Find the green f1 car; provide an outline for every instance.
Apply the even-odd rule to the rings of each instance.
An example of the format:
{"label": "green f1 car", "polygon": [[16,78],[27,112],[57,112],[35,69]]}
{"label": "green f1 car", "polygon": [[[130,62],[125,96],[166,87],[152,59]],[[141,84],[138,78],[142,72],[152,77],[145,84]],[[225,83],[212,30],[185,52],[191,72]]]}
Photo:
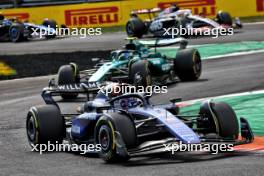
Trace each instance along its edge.
{"label": "green f1 car", "polygon": [[[202,63],[198,49],[186,48],[187,42],[184,38],[170,39],[157,39],[153,41],[144,40],[146,41],[137,40],[134,38],[129,38],[127,43],[124,48],[124,49],[112,51],[109,60],[92,59],[94,62],[98,62],[93,69],[80,71],[79,70],[77,65],[73,63],[69,65],[61,66],[58,72],[58,85],[65,85],[78,84],[82,82],[99,82],[112,81],[129,83],[135,86],[143,86],[145,87],[153,85],[162,85],[179,80],[182,81],[194,81],[199,79],[202,71]],[[168,45],[179,44],[180,46],[175,58],[169,58],[157,51],[157,47],[168,46]],[[68,96],[62,98],[72,98],[76,95],[71,96],[67,95]],[[156,48],[151,50],[151,47]]]}

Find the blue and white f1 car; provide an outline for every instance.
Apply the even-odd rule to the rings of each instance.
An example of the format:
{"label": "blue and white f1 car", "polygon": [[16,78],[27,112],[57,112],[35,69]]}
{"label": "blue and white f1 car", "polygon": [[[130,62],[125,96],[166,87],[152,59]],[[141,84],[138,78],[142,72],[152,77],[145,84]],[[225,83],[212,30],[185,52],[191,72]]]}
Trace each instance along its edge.
{"label": "blue and white f1 car", "polygon": [[[204,14],[193,15],[191,10],[187,9],[180,9],[177,5],[173,5],[165,9],[158,8],[146,9],[135,10],[131,12],[131,17],[126,25],[126,29],[127,35],[140,38],[144,35],[150,33],[157,37],[172,37],[171,34],[166,34],[166,30],[175,28],[179,29],[181,28],[188,29],[192,34],[203,35],[205,31],[209,31],[217,29],[224,31],[232,31],[227,29],[242,28],[242,25],[238,17],[233,24],[232,16],[229,13],[220,11],[217,14],[214,20],[206,18]],[[138,16],[142,14],[148,14],[149,19],[143,20]],[[185,34],[179,34],[185,37],[189,37]]]}
{"label": "blue and white f1 car", "polygon": [[[95,144],[100,146],[99,154],[105,161],[110,162],[120,160],[124,161],[131,157],[158,150],[162,150],[164,145],[184,143],[185,144],[219,144],[223,143],[237,145],[249,143],[253,141],[254,137],[249,124],[246,119],[240,117],[240,131],[238,119],[232,108],[225,103],[206,102],[201,106],[199,114],[191,116],[183,116],[179,114],[179,107],[175,106],[176,99],[172,100],[170,104],[155,105],[150,102],[150,97],[138,93],[120,94],[108,90],[115,90],[124,84],[112,83],[99,90],[92,101],[87,101],[78,109],[77,113],[71,114],[62,114],[58,105],[52,96],[58,96],[62,94],[82,93],[87,94],[87,98],[92,97],[88,95],[96,90],[96,88],[80,85],[81,89],[61,89],[54,85],[49,86],[43,90],[42,96],[47,105],[38,106],[32,107],[29,111],[26,124],[28,141],[31,145],[53,143],[60,144],[65,140],[72,144],[85,145]],[[239,131],[242,138],[239,138]]]}
{"label": "blue and white f1 car", "polygon": [[28,39],[40,36],[40,33],[46,35],[44,35],[46,39],[55,38],[56,36],[56,30],[55,32],[56,27],[56,23],[54,20],[50,20],[46,19],[43,21],[42,25],[38,25],[30,23],[25,22],[23,23],[15,19],[5,19],[3,15],[0,14],[0,41],[7,41],[18,42],[28,40]]}

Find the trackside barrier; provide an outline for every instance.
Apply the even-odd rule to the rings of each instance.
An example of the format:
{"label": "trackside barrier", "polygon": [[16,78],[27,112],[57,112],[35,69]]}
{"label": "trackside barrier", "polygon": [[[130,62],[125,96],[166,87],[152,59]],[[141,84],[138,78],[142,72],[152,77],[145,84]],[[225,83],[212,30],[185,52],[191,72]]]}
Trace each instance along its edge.
{"label": "trackside barrier", "polygon": [[60,25],[64,24],[69,27],[105,27],[123,25],[126,23],[129,18],[130,11],[139,9],[148,8],[159,7],[163,8],[167,7],[172,3],[177,3],[181,7],[191,9],[194,14],[205,13],[209,17],[214,17],[219,10],[227,11],[231,13],[232,16],[237,16],[241,17],[248,16],[255,16],[264,15],[264,0],[139,0],[131,0],[129,1],[115,1],[107,2],[87,3],[71,5],[63,5],[40,7],[9,9],[0,10],[5,15],[9,18],[16,17],[21,20],[33,22],[37,24],[41,24],[44,18],[48,18],[56,20]]}

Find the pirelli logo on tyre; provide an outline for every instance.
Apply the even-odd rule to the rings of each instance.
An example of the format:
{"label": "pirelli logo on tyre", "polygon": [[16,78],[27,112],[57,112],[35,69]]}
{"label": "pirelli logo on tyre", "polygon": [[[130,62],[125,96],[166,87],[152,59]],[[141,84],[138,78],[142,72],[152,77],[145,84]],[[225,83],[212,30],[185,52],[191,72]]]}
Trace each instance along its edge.
{"label": "pirelli logo on tyre", "polygon": [[4,13],[4,16],[8,19],[17,18],[19,20],[24,21],[28,20],[30,16],[29,13]]}
{"label": "pirelli logo on tyre", "polygon": [[65,24],[68,26],[87,26],[87,25],[91,26],[96,25],[113,24],[118,23],[119,18],[118,17],[119,8],[117,6],[113,6],[111,7],[89,8],[82,9],[66,10],[65,13]]}
{"label": "pirelli logo on tyre", "polygon": [[201,13],[205,14],[207,16],[215,16],[216,14],[216,1],[214,0],[177,0],[173,1],[167,2],[162,2],[158,3],[158,7],[163,8],[161,9],[169,7],[171,4],[175,3],[180,7],[183,9],[191,9],[193,13],[197,15]]}

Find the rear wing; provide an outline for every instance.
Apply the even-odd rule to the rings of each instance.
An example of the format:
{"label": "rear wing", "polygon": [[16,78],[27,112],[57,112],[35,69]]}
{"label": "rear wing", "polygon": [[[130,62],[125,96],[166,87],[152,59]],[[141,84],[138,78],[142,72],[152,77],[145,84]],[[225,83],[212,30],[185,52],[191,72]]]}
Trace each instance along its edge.
{"label": "rear wing", "polygon": [[188,41],[185,39],[180,37],[180,38],[167,39],[161,38],[162,39],[157,38],[156,40],[138,40],[139,43],[145,45],[149,47],[161,47],[173,45],[178,44],[180,44],[180,46],[182,49],[186,48],[187,44],[188,46]]}
{"label": "rear wing", "polygon": [[59,96],[60,96],[64,94],[85,94],[86,96],[86,97],[85,101],[81,100],[83,101],[74,100],[74,102],[84,102],[88,101],[96,95],[97,93],[105,84],[94,82],[81,83],[77,84],[57,85],[53,84],[54,79],[49,82],[49,86],[44,88],[41,95],[46,104],[50,104],[54,105],[58,107],[57,101],[53,99],[55,98],[52,97]]}
{"label": "rear wing", "polygon": [[147,9],[143,9],[135,10],[131,11],[131,14],[144,14],[157,13],[162,11],[162,9],[157,7],[155,8]]}

